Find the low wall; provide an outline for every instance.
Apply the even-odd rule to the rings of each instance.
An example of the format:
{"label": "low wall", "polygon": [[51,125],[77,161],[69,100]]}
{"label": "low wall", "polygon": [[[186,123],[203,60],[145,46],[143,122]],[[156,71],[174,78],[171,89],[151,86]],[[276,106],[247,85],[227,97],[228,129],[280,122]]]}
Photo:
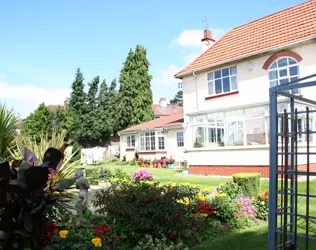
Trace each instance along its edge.
{"label": "low wall", "polygon": [[[190,165],[189,168],[189,173],[192,174],[215,175],[213,176],[230,176],[237,173],[260,173],[262,178],[269,178],[269,166],[261,166],[257,165],[249,166],[250,165],[245,166],[229,165]],[[316,172],[316,163],[312,163],[314,164],[310,164],[310,172]],[[306,165],[301,165],[299,166],[298,167],[299,171],[304,171],[308,170]]]}

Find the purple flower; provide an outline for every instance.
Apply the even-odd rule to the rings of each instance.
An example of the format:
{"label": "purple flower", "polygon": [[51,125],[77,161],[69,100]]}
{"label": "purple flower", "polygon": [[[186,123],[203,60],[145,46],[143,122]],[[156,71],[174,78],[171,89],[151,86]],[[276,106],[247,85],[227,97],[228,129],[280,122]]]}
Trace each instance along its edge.
{"label": "purple flower", "polygon": [[134,180],[153,180],[154,178],[152,174],[152,173],[146,171],[146,170],[143,170],[133,173],[132,178]]}

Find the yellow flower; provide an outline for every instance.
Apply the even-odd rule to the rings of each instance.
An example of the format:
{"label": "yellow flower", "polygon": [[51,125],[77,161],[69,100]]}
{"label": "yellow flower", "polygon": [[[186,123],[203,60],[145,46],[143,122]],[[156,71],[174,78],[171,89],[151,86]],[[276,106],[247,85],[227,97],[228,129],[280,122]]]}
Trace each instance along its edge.
{"label": "yellow flower", "polygon": [[206,197],[199,194],[195,196],[196,198],[202,201],[205,201]]}
{"label": "yellow flower", "polygon": [[217,214],[217,211],[214,211],[214,214]]}
{"label": "yellow flower", "polygon": [[183,183],[180,184],[183,186],[190,186],[191,184],[187,182]]}
{"label": "yellow flower", "polygon": [[129,181],[125,179],[126,180],[122,180],[122,183],[127,182]]}
{"label": "yellow flower", "polygon": [[175,243],[172,241],[169,242],[173,245]]}
{"label": "yellow flower", "polygon": [[95,244],[101,242],[101,239],[97,237],[92,239],[92,243]]}
{"label": "yellow flower", "polygon": [[177,203],[180,204],[186,205],[186,206],[190,204],[191,203],[187,200],[178,200]]}
{"label": "yellow flower", "polygon": [[163,184],[159,183],[158,186],[159,187],[163,187]]}
{"label": "yellow flower", "polygon": [[227,196],[226,193],[219,193],[221,194],[216,194],[216,197],[220,198],[221,197],[226,197]]}
{"label": "yellow flower", "polygon": [[69,232],[68,230],[61,230],[59,233],[60,238],[64,239],[68,237],[67,236]]}
{"label": "yellow flower", "polygon": [[204,188],[200,190],[204,193],[210,193],[211,191],[211,190],[207,188]]}
{"label": "yellow flower", "polygon": [[172,187],[176,187],[176,183],[171,183],[170,186]]}
{"label": "yellow flower", "polygon": [[200,216],[206,217],[209,215],[205,213],[203,213],[199,215],[202,215]]}

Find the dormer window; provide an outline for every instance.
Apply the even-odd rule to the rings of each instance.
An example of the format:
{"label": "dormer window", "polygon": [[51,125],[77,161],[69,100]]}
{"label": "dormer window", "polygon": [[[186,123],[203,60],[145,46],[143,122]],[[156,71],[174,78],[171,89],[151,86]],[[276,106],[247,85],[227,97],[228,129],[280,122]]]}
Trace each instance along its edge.
{"label": "dormer window", "polygon": [[[298,79],[299,77],[299,65],[297,61],[293,58],[289,57],[280,57],[271,64],[268,70],[269,71],[269,75],[270,87],[274,87],[273,86],[285,84]],[[291,94],[300,94],[300,89],[293,89],[292,91],[291,89]]]}
{"label": "dormer window", "polygon": [[208,80],[208,91],[209,95],[216,95],[230,92],[235,91],[238,89],[237,82],[237,68],[238,67],[234,66],[233,67],[227,68],[212,72],[207,74]]}

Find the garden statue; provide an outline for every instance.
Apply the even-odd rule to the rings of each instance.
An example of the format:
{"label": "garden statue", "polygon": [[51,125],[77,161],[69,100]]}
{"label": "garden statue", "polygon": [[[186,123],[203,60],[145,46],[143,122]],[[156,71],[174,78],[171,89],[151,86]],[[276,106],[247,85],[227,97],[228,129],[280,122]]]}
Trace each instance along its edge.
{"label": "garden statue", "polygon": [[76,188],[79,189],[79,193],[78,197],[79,199],[76,204],[75,207],[76,210],[78,214],[81,214],[87,210],[88,206],[88,190],[90,187],[88,180],[85,178],[84,177],[83,170],[82,168],[78,168],[76,172],[76,179],[77,177],[76,184]]}

